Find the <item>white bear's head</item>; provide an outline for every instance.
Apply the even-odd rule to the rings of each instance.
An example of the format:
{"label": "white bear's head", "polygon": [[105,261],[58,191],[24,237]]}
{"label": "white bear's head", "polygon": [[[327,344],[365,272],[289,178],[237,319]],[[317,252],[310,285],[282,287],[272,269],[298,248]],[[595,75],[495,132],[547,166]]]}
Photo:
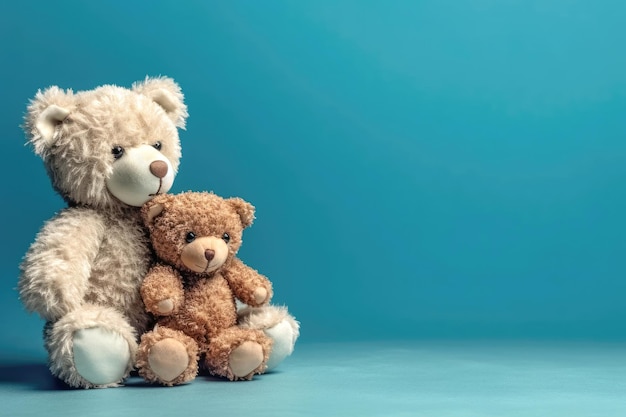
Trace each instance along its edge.
{"label": "white bear's head", "polygon": [[102,208],[140,206],[154,196],[169,191],[177,171],[181,155],[178,128],[184,128],[188,114],[180,87],[170,78],[147,78],[130,89],[109,85],[75,93],[70,90],[65,91],[55,86],[38,92],[30,104],[25,119],[25,130],[36,154],[42,158],[55,190],[70,204]]}

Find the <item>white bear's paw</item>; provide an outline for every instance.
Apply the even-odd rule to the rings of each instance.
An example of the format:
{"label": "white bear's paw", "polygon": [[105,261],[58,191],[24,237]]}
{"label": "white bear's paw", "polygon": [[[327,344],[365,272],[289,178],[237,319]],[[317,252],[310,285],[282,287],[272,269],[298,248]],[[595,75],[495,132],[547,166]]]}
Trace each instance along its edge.
{"label": "white bear's paw", "polygon": [[97,387],[117,386],[125,378],[131,366],[131,351],[125,338],[118,333],[99,327],[76,330],[73,335],[73,352],[75,368],[82,378]]}

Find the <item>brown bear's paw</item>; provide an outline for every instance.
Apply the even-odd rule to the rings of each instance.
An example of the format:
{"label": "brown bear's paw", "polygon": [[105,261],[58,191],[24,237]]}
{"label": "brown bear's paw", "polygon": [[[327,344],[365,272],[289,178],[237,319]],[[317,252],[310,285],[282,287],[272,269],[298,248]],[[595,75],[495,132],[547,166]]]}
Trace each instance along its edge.
{"label": "brown bear's paw", "polygon": [[174,302],[173,300],[168,298],[168,299],[158,302],[156,308],[157,312],[162,315],[167,315],[173,312],[174,310]]}
{"label": "brown bear's paw", "polygon": [[232,351],[229,357],[229,366],[232,373],[236,379],[251,379],[255,371],[264,361],[264,355],[263,348],[258,342],[246,341]]}
{"label": "brown bear's paw", "polygon": [[265,288],[261,287],[255,289],[253,295],[254,300],[258,306],[264,303],[268,298],[268,292]]}
{"label": "brown bear's paw", "polygon": [[159,326],[154,331],[144,334],[139,347],[137,362],[139,373],[147,381],[169,386],[182,384],[191,381],[196,377],[198,370],[198,347],[195,341],[181,332]]}

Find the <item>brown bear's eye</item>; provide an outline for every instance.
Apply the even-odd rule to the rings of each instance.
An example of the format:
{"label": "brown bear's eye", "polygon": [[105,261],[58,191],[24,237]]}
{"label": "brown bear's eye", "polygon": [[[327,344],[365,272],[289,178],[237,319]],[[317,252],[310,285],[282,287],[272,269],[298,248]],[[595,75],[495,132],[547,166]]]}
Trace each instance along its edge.
{"label": "brown bear's eye", "polygon": [[188,232],[185,239],[186,239],[186,242],[189,243],[193,242],[196,238],[196,235],[192,232]]}
{"label": "brown bear's eye", "polygon": [[162,145],[160,141],[157,141],[153,146],[155,149],[160,151],[162,147]]}
{"label": "brown bear's eye", "polygon": [[114,146],[112,149],[112,153],[115,159],[119,159],[123,154],[125,149],[120,146]]}
{"label": "brown bear's eye", "polygon": [[229,243],[230,239],[230,235],[228,233],[224,233],[222,236],[222,239],[227,243]]}

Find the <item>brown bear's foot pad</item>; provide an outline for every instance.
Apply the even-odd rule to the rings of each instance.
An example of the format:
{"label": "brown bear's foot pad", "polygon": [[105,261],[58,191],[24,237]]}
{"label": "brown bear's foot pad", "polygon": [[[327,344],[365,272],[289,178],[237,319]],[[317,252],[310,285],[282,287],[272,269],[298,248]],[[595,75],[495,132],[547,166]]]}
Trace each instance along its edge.
{"label": "brown bear's foot pad", "polygon": [[136,365],[141,376],[148,382],[169,386],[181,384],[191,381],[196,377],[198,370],[198,345],[192,338],[179,331],[157,325],[153,330],[142,335],[136,358]]}
{"label": "brown bear's foot pad", "polygon": [[189,365],[189,359],[186,347],[180,342],[174,339],[165,339],[156,343],[150,350],[148,361],[150,367],[154,374],[160,379],[165,382],[171,382],[183,373]]}
{"label": "brown bear's foot pad", "polygon": [[229,357],[229,365],[232,372],[237,378],[249,378],[255,370],[261,365],[264,359],[264,355],[262,347],[258,342],[246,341],[232,351]]}

